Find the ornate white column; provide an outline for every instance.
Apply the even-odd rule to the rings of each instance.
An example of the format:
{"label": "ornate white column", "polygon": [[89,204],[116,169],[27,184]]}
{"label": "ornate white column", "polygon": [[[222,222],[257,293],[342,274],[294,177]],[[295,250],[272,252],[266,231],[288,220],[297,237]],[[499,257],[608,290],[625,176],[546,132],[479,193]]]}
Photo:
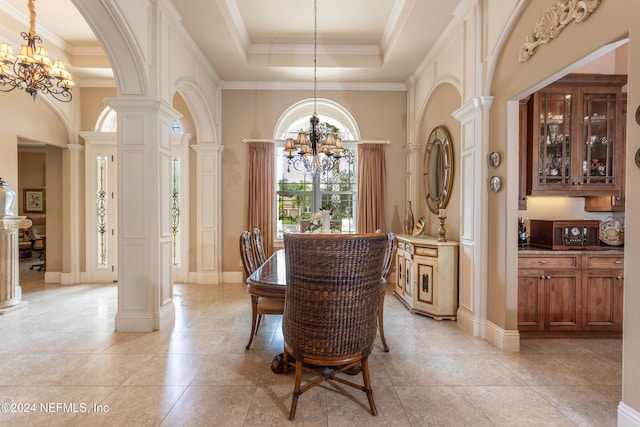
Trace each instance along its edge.
{"label": "ornate white column", "polygon": [[221,283],[221,231],[220,227],[221,221],[220,215],[221,209],[221,154],[223,149],[222,145],[201,143],[191,146],[196,154],[196,166],[197,174],[195,191],[196,203],[196,265],[197,271],[190,275],[190,282],[216,284]]}
{"label": "ornate white column", "polygon": [[489,113],[493,101],[493,97],[478,97],[470,100],[452,114],[461,123],[461,152],[459,161],[461,185],[461,215],[459,269],[460,284],[459,293],[458,325],[474,335],[486,339],[505,351],[516,351],[519,347],[519,336],[517,332],[506,330],[487,320],[487,298],[488,292],[487,273],[488,257],[487,241],[488,219],[488,173],[487,168]]}
{"label": "ornate white column", "polygon": [[0,315],[22,308],[28,304],[22,301],[22,293],[19,283],[19,255],[18,232],[18,228],[27,228],[31,226],[31,221],[22,216],[10,217],[0,217]]}
{"label": "ornate white column", "polygon": [[70,236],[69,243],[69,272],[63,272],[61,278],[61,284],[73,284],[80,283],[80,236],[82,236],[80,225],[80,214],[81,210],[80,199],[81,195],[80,184],[82,176],[80,170],[81,163],[80,156],[85,147],[80,144],[67,144],[70,153],[69,168],[69,222],[69,230],[64,235]]}
{"label": "ornate white column", "polygon": [[116,317],[116,331],[141,332],[163,329],[174,321],[175,311],[172,296],[171,231],[171,161],[172,157],[171,122],[179,117],[178,113],[166,103],[151,99],[121,98],[107,101],[118,112],[118,184],[118,311]]}

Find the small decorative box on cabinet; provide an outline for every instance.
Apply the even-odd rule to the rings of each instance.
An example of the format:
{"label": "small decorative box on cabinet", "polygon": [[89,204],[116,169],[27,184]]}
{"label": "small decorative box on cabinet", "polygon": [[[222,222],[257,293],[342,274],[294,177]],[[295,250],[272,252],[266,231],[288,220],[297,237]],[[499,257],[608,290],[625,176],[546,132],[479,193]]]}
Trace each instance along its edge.
{"label": "small decorative box on cabinet", "polygon": [[448,319],[456,319],[458,303],[458,243],[450,241],[440,242],[434,237],[418,238],[405,235],[398,235],[398,248],[396,258],[396,278],[395,295],[413,312],[422,314],[432,317],[437,320]]}

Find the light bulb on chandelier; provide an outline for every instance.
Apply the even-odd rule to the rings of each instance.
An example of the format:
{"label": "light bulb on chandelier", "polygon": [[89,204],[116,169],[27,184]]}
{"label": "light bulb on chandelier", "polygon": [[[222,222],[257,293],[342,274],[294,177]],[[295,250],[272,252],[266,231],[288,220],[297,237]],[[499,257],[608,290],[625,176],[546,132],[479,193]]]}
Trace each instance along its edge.
{"label": "light bulb on chandelier", "polygon": [[30,28],[29,33],[22,32],[21,36],[27,43],[20,48],[18,55],[14,55],[13,49],[9,43],[1,43],[0,48],[0,91],[8,92],[18,88],[28,93],[35,99],[38,93],[50,94],[56,99],[63,102],[69,102],[72,98],[71,89],[75,84],[71,75],[67,70],[62,60],[51,61],[48,56],[47,49],[43,46],[36,46],[36,42],[41,45],[42,41],[35,31],[36,15],[35,11],[34,0],[28,0],[28,6],[30,13]]}

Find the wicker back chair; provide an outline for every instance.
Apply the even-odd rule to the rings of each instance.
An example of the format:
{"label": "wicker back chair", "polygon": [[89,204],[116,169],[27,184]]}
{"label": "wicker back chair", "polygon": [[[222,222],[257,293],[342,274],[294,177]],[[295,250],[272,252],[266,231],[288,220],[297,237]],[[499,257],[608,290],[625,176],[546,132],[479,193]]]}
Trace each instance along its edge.
{"label": "wicker back chair", "polygon": [[[268,314],[282,315],[284,308],[284,299],[276,297],[266,297],[255,295],[250,293],[252,308],[252,317],[250,338],[245,348],[249,350],[253,340],[254,335],[257,334],[263,315]],[[245,274],[247,279],[261,264],[256,256],[253,235],[248,231],[243,231],[240,237],[240,253]]]}
{"label": "wicker back chair", "polygon": [[386,342],[383,317],[384,311],[384,304],[386,293],[386,279],[388,275],[397,250],[397,240],[394,233],[387,233],[387,246],[386,248],[382,271],[382,277],[380,291],[380,298],[378,310],[378,327],[383,347],[385,352],[389,352],[389,348]]}
{"label": "wicker back chair", "polygon": [[[327,380],[336,381],[366,392],[372,415],[377,415],[369,377],[368,357],[372,349],[377,327],[376,321],[379,299],[382,267],[387,239],[385,235],[372,233],[359,235],[323,234],[319,235],[297,234],[285,234],[284,240],[285,248],[287,282],[283,325],[284,347],[284,370],[286,374],[292,356],[295,360],[296,377],[289,419],[293,421],[299,395],[310,388]],[[357,368],[360,364],[364,386],[335,375]],[[318,378],[301,387],[302,369],[318,374]]]}
{"label": "wicker back chair", "polygon": [[264,248],[261,230],[258,227],[253,229],[252,241],[254,252],[255,258],[257,262],[258,266],[259,266],[265,263],[267,258],[265,253]]}

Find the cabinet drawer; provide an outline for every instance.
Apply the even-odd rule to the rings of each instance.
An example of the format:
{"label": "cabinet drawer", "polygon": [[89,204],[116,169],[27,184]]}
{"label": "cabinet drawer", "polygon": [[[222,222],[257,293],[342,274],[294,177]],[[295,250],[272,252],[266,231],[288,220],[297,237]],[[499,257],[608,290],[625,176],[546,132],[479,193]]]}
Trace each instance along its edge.
{"label": "cabinet drawer", "polygon": [[573,255],[574,256],[569,255],[567,256],[532,257],[519,257],[518,263],[520,268],[580,268],[580,257]]}
{"label": "cabinet drawer", "polygon": [[586,268],[607,268],[622,269],[624,265],[624,256],[612,256],[590,255],[586,255]]}
{"label": "cabinet drawer", "polygon": [[529,268],[525,269],[521,268],[518,271],[518,278],[527,277],[544,276],[545,272],[544,269],[538,268]]}
{"label": "cabinet drawer", "polygon": [[424,256],[437,258],[438,256],[438,249],[436,248],[420,247],[415,247],[415,255],[419,255]]}

